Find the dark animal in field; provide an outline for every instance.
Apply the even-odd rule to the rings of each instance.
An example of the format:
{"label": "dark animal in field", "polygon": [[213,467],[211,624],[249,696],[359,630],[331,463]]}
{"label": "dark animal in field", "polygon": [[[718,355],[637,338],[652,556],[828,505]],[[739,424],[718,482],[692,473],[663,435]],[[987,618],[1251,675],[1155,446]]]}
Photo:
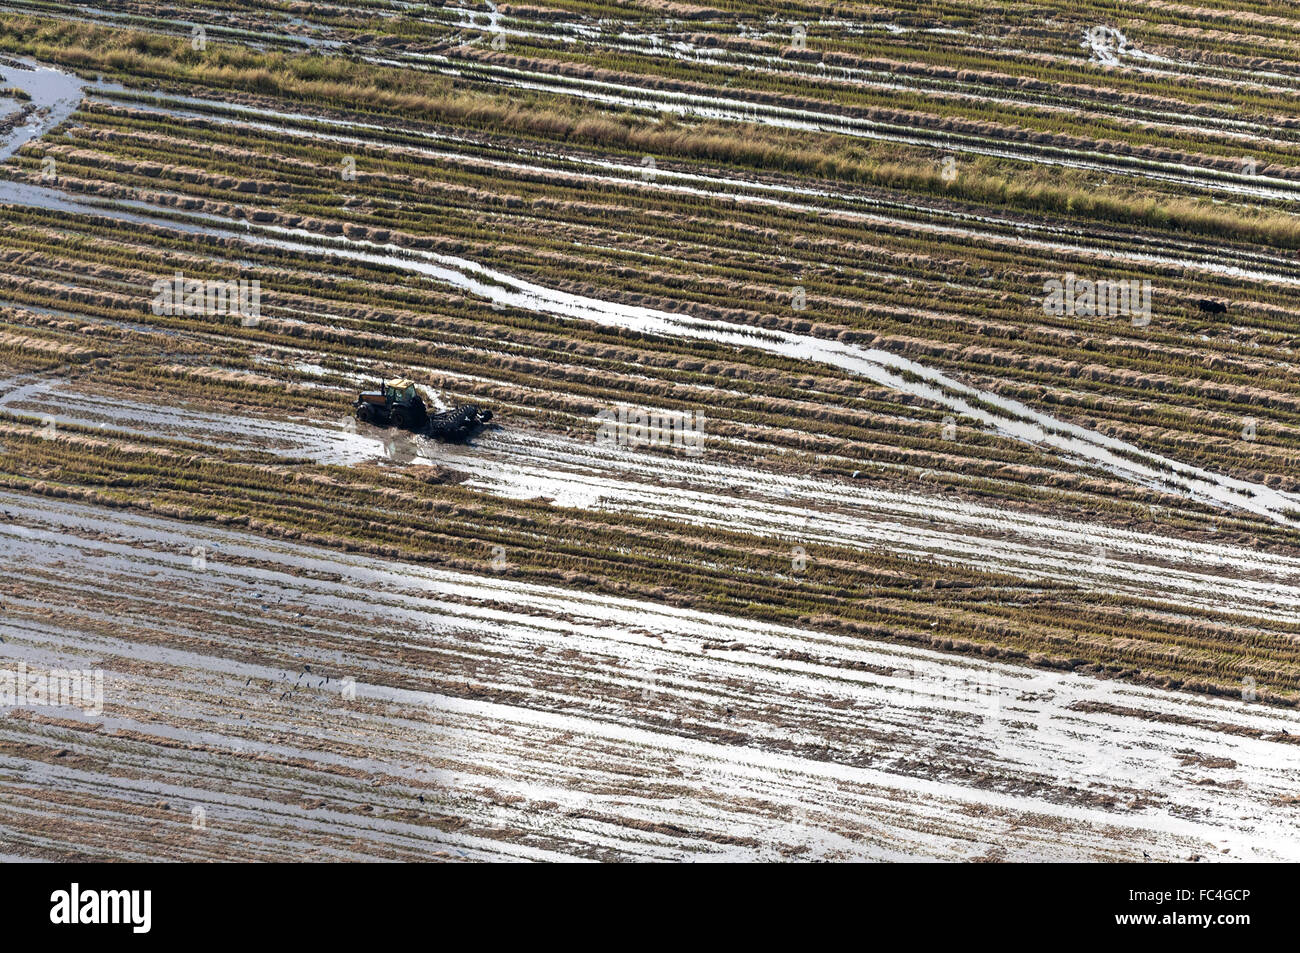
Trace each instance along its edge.
{"label": "dark animal in field", "polygon": [[1197,301],[1197,307],[1203,312],[1215,314],[1225,313],[1227,309],[1227,305],[1221,302],[1207,299],[1201,299]]}

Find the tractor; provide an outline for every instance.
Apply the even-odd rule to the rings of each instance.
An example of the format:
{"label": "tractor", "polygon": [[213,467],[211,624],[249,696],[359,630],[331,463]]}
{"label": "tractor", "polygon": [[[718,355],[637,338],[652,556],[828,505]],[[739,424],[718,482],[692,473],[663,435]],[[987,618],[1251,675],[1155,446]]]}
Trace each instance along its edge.
{"label": "tractor", "polygon": [[381,427],[391,426],[411,431],[419,435],[447,440],[463,440],[492,419],[492,412],[474,405],[465,405],[430,415],[413,382],[403,377],[382,381],[378,391],[360,393],[354,407],[356,417],[359,421]]}
{"label": "tractor", "polygon": [[427,419],[427,412],[423,401],[417,393],[414,382],[401,378],[382,381],[378,391],[360,393],[354,407],[357,420],[381,427],[393,426],[402,429],[417,431],[423,429]]}

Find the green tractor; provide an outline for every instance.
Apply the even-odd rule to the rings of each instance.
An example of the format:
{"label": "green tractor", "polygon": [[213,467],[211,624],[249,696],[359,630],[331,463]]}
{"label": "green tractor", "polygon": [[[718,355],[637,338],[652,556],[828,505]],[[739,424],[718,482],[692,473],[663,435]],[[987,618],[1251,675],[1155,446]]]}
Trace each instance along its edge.
{"label": "green tractor", "polygon": [[361,422],[380,427],[397,427],[423,436],[454,441],[465,440],[492,419],[492,411],[473,405],[465,405],[430,415],[413,382],[403,377],[382,381],[378,391],[360,393],[354,407],[356,418]]}

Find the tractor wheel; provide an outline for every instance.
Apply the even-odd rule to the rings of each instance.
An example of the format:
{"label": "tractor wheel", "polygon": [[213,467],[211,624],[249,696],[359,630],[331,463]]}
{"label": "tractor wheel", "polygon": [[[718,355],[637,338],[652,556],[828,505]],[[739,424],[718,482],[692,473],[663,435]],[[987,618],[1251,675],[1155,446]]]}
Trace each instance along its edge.
{"label": "tractor wheel", "polygon": [[374,424],[374,409],[372,405],[366,402],[358,403],[355,411],[357,419],[362,422],[368,424]]}
{"label": "tractor wheel", "polygon": [[408,429],[408,417],[407,410],[402,407],[397,407],[392,410],[391,415],[391,424],[401,429]]}

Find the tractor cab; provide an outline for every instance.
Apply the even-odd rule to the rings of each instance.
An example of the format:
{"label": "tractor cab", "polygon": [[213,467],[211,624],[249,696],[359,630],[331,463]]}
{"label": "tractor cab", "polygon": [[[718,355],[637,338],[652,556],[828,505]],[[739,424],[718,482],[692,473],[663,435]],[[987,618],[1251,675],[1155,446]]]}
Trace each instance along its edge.
{"label": "tractor cab", "polygon": [[383,393],[390,406],[398,404],[410,404],[419,399],[414,382],[406,379],[397,378],[383,381]]}

